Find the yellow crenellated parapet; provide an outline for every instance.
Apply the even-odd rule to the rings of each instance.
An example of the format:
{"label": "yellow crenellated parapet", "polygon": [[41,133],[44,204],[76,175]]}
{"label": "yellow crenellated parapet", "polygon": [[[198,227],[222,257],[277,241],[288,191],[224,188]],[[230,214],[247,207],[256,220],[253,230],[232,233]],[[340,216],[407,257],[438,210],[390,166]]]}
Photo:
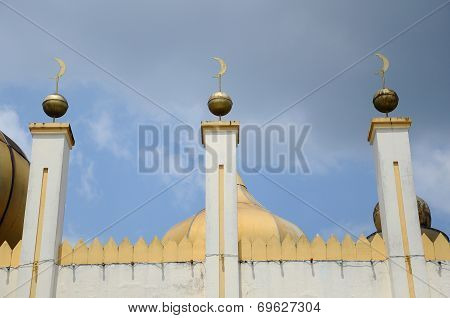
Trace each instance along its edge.
{"label": "yellow crenellated parapet", "polygon": [[382,261],[386,259],[387,257],[386,249],[384,241],[382,237],[378,234],[376,234],[373,238],[370,244],[371,244],[371,260],[378,261]]}
{"label": "yellow crenellated parapet", "polygon": [[102,245],[100,241],[96,237],[93,241],[89,247],[88,252],[88,261],[87,259],[88,264],[103,264],[104,262],[104,250]]}
{"label": "yellow crenellated parapet", "polygon": [[161,242],[158,238],[159,237],[155,236],[149,246],[149,255],[148,259],[150,263],[161,263],[163,260],[163,251],[164,247]]}
{"label": "yellow crenellated parapet", "polygon": [[342,260],[345,261],[353,261],[357,259],[356,248],[355,244],[349,234],[346,234],[343,240],[341,245],[342,247]]}
{"label": "yellow crenellated parapet", "polygon": [[149,248],[147,244],[144,239],[141,236],[134,246],[133,253],[133,262],[136,263],[143,263],[148,262],[149,250]]}
{"label": "yellow crenellated parapet", "polygon": [[332,235],[327,242],[326,251],[326,256],[327,260],[342,260],[342,251],[340,242],[337,239],[334,235]]}
{"label": "yellow crenellated parapet", "polygon": [[444,236],[440,233],[434,242],[434,246],[435,260],[450,260],[450,247],[448,242]]}
{"label": "yellow crenellated parapet", "polygon": [[301,236],[297,243],[297,256],[296,260],[302,260],[304,261],[313,259],[310,243],[305,235]]}
{"label": "yellow crenellated parapet", "polygon": [[203,262],[205,257],[205,249],[206,251],[205,241],[203,240],[196,240],[193,244],[193,261],[196,262]]}
{"label": "yellow crenellated parapet", "polygon": [[364,235],[360,235],[355,245],[356,245],[356,253],[357,257],[356,260],[361,261],[368,261],[372,260],[372,247],[370,243]]}
{"label": "yellow crenellated parapet", "polygon": [[264,260],[268,260],[267,255],[267,244],[261,238],[257,238],[257,240],[253,241],[252,244],[252,252],[251,257],[252,261]]}
{"label": "yellow crenellated parapet", "polygon": [[113,238],[110,238],[107,243],[104,247],[104,254],[103,258],[104,260],[104,264],[114,264],[118,262],[118,247],[116,243]]}
{"label": "yellow crenellated parapet", "polygon": [[16,268],[19,266],[20,262],[20,257],[22,244],[22,240],[20,240],[13,249],[11,259],[11,267]]}
{"label": "yellow crenellated parapet", "polygon": [[69,265],[73,264],[73,249],[69,242],[67,241],[62,241],[64,242],[60,245],[59,252],[59,264],[62,265]]}
{"label": "yellow crenellated parapet", "polygon": [[270,261],[276,261],[282,259],[281,245],[280,241],[277,237],[273,236],[272,237],[267,243],[266,246],[267,260]]}
{"label": "yellow crenellated parapet", "polygon": [[73,263],[83,265],[88,264],[88,248],[84,242],[83,240],[79,240],[75,246],[73,250]]}
{"label": "yellow crenellated parapet", "polygon": [[2,245],[0,247],[0,267],[10,267],[11,265],[12,250],[9,245],[5,240]]}
{"label": "yellow crenellated parapet", "polygon": [[16,268],[19,266],[22,241],[19,241],[13,249],[12,250],[10,246],[9,245],[5,240],[0,247],[0,268],[5,267],[9,267]]}
{"label": "yellow crenellated parapet", "polygon": [[435,256],[435,250],[433,242],[430,240],[426,234],[422,234],[422,237],[424,252],[425,259],[428,260],[434,261],[436,259]]}
{"label": "yellow crenellated parapet", "polygon": [[311,243],[311,256],[313,260],[326,260],[326,245],[324,240],[318,235],[317,234]]}
{"label": "yellow crenellated parapet", "polygon": [[290,261],[297,260],[297,250],[295,242],[294,242],[289,234],[285,237],[285,238],[281,244],[281,256],[282,260]]}
{"label": "yellow crenellated parapet", "polygon": [[128,264],[133,262],[133,246],[129,240],[128,238],[124,238],[120,244],[118,248],[118,255],[117,262],[120,264]]}
{"label": "yellow crenellated parapet", "polygon": [[188,238],[184,237],[180,242],[177,249],[178,250],[177,255],[178,255],[177,260],[179,262],[189,262],[193,260],[193,248],[192,244]]}
{"label": "yellow crenellated parapet", "polygon": [[166,241],[163,245],[163,262],[177,262],[178,260],[178,247],[175,241]]}
{"label": "yellow crenellated parapet", "polygon": [[[340,243],[334,235],[326,241],[318,235],[310,242],[306,236],[301,236],[299,240],[294,240],[288,234],[281,243],[278,238],[274,237],[267,241],[259,239],[252,241],[244,237],[239,243],[239,259],[244,262],[259,261],[331,261],[335,260],[350,261],[384,261],[387,255],[383,238],[377,233],[369,242],[365,236],[361,235],[355,243],[348,234]],[[134,245],[126,238],[118,245],[111,237],[104,246],[98,239],[94,239],[88,246],[83,240],[79,240],[73,248],[68,241],[64,241],[60,246],[59,264],[64,266],[73,265],[129,264],[136,263],[192,262],[203,262],[205,257],[205,240],[198,240],[192,243],[186,236],[178,244],[173,241],[168,241],[163,244],[156,236],[148,245],[142,237]],[[427,261],[450,261],[450,246],[444,235],[440,234],[433,243],[426,235],[422,235],[425,257]],[[5,241],[0,247],[0,268],[15,268],[19,266],[21,247],[21,241],[12,249]]]}
{"label": "yellow crenellated parapet", "polygon": [[[311,242],[303,235],[298,241],[294,241],[288,234],[281,243],[275,236],[266,242],[260,239],[253,242],[244,237],[239,243],[239,260],[244,261],[328,261],[332,260],[353,261],[382,261],[386,259],[386,250],[384,242],[380,235],[376,234],[369,243],[365,236],[361,235],[355,243],[348,234],[340,243],[333,235],[325,242],[318,234]],[[173,241],[168,241],[163,245],[156,236],[149,245],[141,238],[133,245],[126,237],[118,246],[112,238],[103,246],[98,239],[94,239],[88,246],[82,239],[73,247],[66,240],[61,244],[59,263],[64,266],[71,265],[129,264],[134,263],[192,262],[203,262],[205,255],[205,243],[203,239],[192,243],[186,236],[179,244]],[[426,235],[422,235],[425,257],[427,261],[450,261],[450,245],[444,236],[440,234],[433,243]],[[5,241],[0,247],[0,267],[10,267],[15,268],[19,266],[21,246],[21,241],[12,249]]]}

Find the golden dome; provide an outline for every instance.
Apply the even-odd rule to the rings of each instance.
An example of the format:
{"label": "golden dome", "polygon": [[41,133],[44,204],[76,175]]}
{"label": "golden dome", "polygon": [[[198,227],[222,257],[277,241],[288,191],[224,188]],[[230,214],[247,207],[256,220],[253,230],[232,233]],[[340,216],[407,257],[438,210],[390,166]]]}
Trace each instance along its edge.
{"label": "golden dome", "polygon": [[[251,241],[253,241],[259,238],[266,242],[274,236],[278,238],[282,241],[288,233],[296,241],[304,233],[294,224],[280,217],[273,214],[262,206],[248,191],[240,176],[238,174],[237,179],[238,239],[240,240],[245,237]],[[187,219],[173,226],[164,236],[162,240],[163,243],[171,240],[179,243],[185,236],[193,242],[199,239],[205,239],[205,211],[204,209]]]}
{"label": "golden dome", "polygon": [[23,224],[28,183],[29,169],[29,162],[24,153],[16,143],[0,131],[0,246],[5,240],[13,248],[22,237]]}

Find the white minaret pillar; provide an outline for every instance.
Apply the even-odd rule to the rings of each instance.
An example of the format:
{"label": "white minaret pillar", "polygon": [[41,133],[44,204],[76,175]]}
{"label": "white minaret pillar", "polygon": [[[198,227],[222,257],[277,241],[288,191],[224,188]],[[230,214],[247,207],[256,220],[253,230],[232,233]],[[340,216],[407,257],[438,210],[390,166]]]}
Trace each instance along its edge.
{"label": "white minaret pillar", "polygon": [[387,118],[374,118],[371,123],[368,139],[373,148],[377,175],[377,187],[383,236],[387,250],[390,273],[391,288],[393,297],[430,297],[426,267],[423,248],[413,176],[413,171],[408,133],[411,123],[410,118]]}
{"label": "white minaret pillar", "polygon": [[205,174],[206,210],[206,250],[205,265],[206,269],[205,286],[205,297],[239,297],[239,274],[238,241],[236,169],[236,149],[239,142],[239,121],[206,121],[201,123],[202,141],[205,147]]}
{"label": "white minaret pillar", "polygon": [[32,137],[32,149],[30,170],[22,242],[19,277],[17,296],[22,297],[56,297],[57,263],[62,235],[66,193],[69,158],[69,153],[75,142],[70,125],[66,123],[32,123],[29,127]]}

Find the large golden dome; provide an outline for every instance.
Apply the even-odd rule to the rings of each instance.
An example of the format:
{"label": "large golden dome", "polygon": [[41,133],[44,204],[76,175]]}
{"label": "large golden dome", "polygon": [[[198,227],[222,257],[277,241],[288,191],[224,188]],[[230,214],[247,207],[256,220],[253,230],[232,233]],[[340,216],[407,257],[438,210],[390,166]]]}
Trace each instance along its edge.
{"label": "large golden dome", "polygon": [[[274,236],[278,238],[282,241],[288,233],[296,241],[304,233],[294,224],[272,213],[264,208],[248,191],[239,174],[237,180],[238,238],[240,240],[245,237],[251,241],[253,241],[259,238],[266,242]],[[204,209],[187,219],[173,226],[164,236],[162,240],[163,243],[171,240],[179,243],[185,236],[193,242],[199,239],[205,239],[205,211]]]}
{"label": "large golden dome", "polygon": [[0,246],[5,240],[12,248],[16,245],[22,236],[25,206],[27,193],[29,169],[29,162],[24,153],[16,143],[0,131]]}

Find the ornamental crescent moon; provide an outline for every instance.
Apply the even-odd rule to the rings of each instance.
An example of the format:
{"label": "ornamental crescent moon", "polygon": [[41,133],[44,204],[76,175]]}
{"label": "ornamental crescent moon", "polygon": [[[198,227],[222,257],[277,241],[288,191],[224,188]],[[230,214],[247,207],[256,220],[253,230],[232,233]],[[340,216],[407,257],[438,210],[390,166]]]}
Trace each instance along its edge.
{"label": "ornamental crescent moon", "polygon": [[218,61],[220,65],[220,69],[219,71],[214,77],[218,78],[223,76],[224,74],[227,70],[227,66],[223,59],[222,59],[218,57],[213,57],[214,60]]}
{"label": "ornamental crescent moon", "polygon": [[380,53],[375,53],[376,56],[380,58],[383,64],[381,69],[380,72],[381,73],[385,73],[388,69],[390,65],[389,60],[388,61],[387,57]]}
{"label": "ornamental crescent moon", "polygon": [[64,74],[66,70],[66,66],[64,62],[64,61],[59,58],[54,58],[55,61],[59,64],[60,68],[60,69],[57,74],[56,77],[57,78],[61,78]]}

